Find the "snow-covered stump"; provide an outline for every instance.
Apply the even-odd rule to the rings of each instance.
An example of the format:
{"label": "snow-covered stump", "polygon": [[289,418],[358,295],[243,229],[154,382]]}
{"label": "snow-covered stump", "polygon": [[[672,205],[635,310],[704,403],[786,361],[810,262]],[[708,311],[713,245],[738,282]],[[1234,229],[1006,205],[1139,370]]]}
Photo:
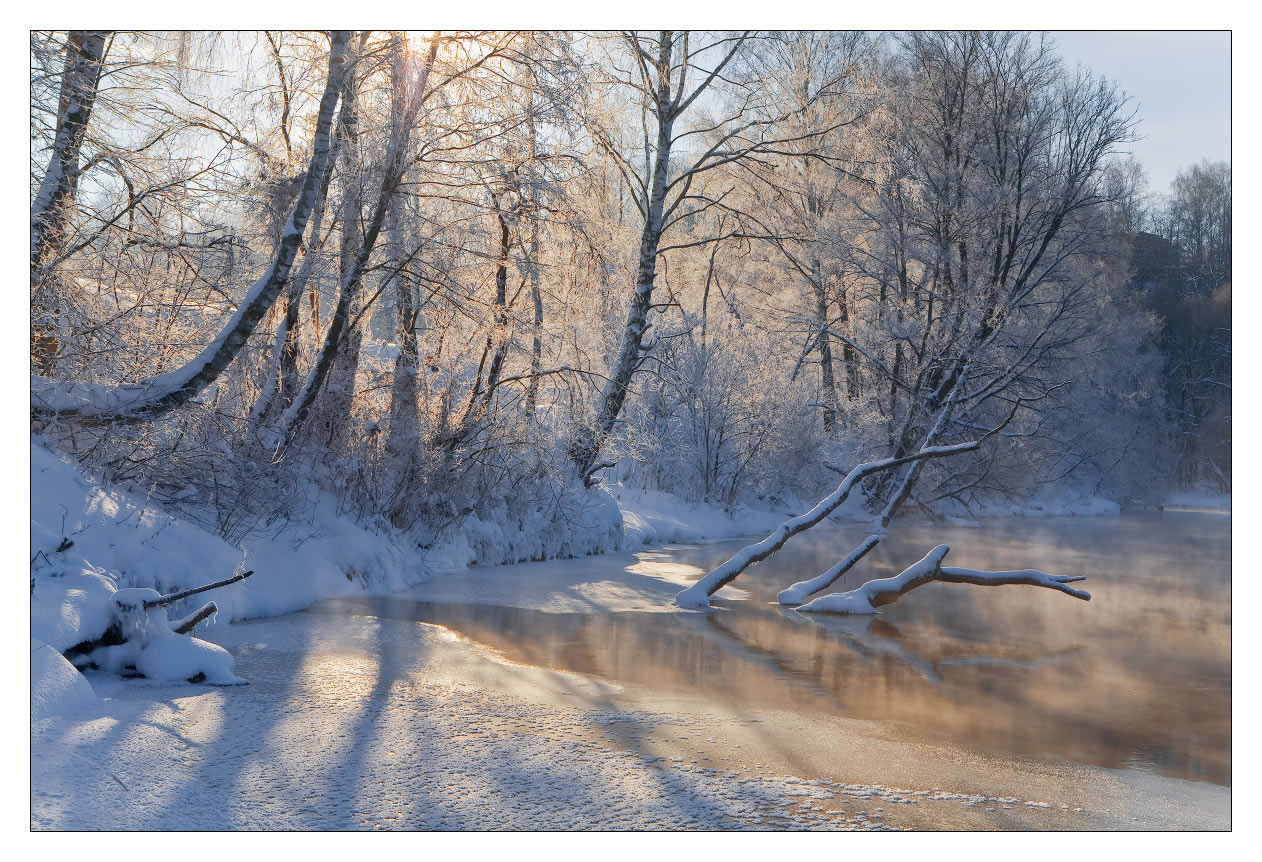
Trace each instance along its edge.
{"label": "snow-covered stump", "polygon": [[879,543],[880,535],[871,535],[839,562],[820,575],[808,580],[795,583],[778,594],[777,601],[783,605],[799,605],[812,595],[825,589],[830,586],[851,568]]}
{"label": "snow-covered stump", "polygon": [[114,592],[109,599],[113,621],[102,637],[94,641],[82,643],[66,651],[65,655],[77,668],[94,667],[113,673],[137,675],[160,682],[203,682],[215,685],[235,685],[247,682],[234,674],[235,662],[230,653],[216,645],[190,636],[196,625],[218,611],[215,602],[208,602],[198,610],[180,620],[169,621],[165,608],[184,598],[242,580],[254,573],[248,571],[218,582],[165,596],[150,588],[127,588]]}
{"label": "snow-covered stump", "polygon": [[1090,593],[1069,587],[1068,583],[1084,580],[1086,576],[1069,576],[1049,574],[1038,570],[988,571],[941,566],[942,561],[949,551],[948,545],[938,545],[923,558],[910,566],[897,576],[870,581],[851,591],[826,595],[799,607],[801,612],[826,612],[846,614],[875,614],[877,608],[895,601],[908,591],[933,581],[991,586],[1000,585],[1025,585],[1038,586],[1056,590],[1085,601],[1090,600]]}

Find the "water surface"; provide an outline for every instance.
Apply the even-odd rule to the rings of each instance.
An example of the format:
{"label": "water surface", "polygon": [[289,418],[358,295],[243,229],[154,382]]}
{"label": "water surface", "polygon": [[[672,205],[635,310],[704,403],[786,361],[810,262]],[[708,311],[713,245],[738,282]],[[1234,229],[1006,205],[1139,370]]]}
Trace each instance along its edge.
{"label": "water surface", "polygon": [[[848,589],[868,579],[893,575],[940,542],[952,546],[946,564],[984,569],[1038,568],[1061,574],[1088,574],[1089,603],[1038,587],[931,584],[909,593],[875,618],[801,614],[773,603],[779,589],[825,570],[866,536],[862,526],[813,530],[792,540],[781,552],[745,572],[735,584],[749,593],[744,601],[718,601],[712,613],[555,612],[477,603],[456,604],[393,598],[329,601],[317,611],[408,618],[442,625],[525,664],[586,674],[655,691],[690,692],[738,710],[772,708],[892,723],[910,735],[943,738],[980,751],[1043,757],[1111,768],[1137,768],[1166,776],[1231,785],[1230,517],[1226,514],[1171,511],[1088,518],[1002,519],[971,527],[899,526],[833,589]],[[726,559],[744,540],[646,550],[635,554],[633,570],[677,580],[680,572],[702,573]],[[593,583],[615,578],[629,570],[627,554],[568,562]]]}

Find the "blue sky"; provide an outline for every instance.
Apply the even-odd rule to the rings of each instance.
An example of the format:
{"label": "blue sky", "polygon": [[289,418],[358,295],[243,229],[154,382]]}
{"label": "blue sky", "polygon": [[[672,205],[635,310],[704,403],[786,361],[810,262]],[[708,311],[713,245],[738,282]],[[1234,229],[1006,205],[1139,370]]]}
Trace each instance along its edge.
{"label": "blue sky", "polygon": [[1148,170],[1151,191],[1166,193],[1177,170],[1204,159],[1230,161],[1231,84],[1230,73],[1231,38],[1229,32],[1155,31],[1131,32],[1107,31],[1060,31],[1052,33],[1068,66],[1080,62],[1113,81],[1136,100],[1144,139],[1131,145],[1131,150]]}

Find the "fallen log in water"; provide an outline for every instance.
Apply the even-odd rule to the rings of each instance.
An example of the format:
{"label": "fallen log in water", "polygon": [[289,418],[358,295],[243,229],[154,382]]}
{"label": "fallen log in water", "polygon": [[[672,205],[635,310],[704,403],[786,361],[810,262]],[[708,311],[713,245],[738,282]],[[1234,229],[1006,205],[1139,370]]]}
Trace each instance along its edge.
{"label": "fallen log in water", "polygon": [[874,614],[878,607],[892,603],[912,589],[934,581],[990,586],[997,585],[1030,585],[1054,589],[1081,600],[1090,600],[1090,593],[1069,587],[1068,583],[1084,580],[1086,576],[1069,576],[1049,574],[1038,570],[988,571],[942,566],[942,561],[949,551],[948,545],[938,545],[923,558],[910,566],[897,576],[869,581],[853,590],[826,595],[799,607],[800,612],[828,612],[848,614]]}

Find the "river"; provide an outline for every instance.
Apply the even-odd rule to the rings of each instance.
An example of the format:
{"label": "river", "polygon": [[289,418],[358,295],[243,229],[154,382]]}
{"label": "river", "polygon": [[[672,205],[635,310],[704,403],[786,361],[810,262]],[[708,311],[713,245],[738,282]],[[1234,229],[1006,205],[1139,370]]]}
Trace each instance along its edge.
{"label": "river", "polygon": [[[1058,759],[1107,768],[1139,768],[1164,776],[1231,785],[1230,516],[1219,512],[1170,511],[1099,517],[993,519],[975,527],[898,526],[830,592],[896,573],[939,542],[953,547],[946,564],[983,569],[1037,568],[1061,574],[1085,574],[1090,603],[1034,587],[931,584],[909,593],[875,618],[801,614],[773,603],[779,589],[825,570],[866,535],[863,526],[816,529],[793,539],[782,551],[743,574],[735,584],[749,593],[743,601],[719,600],[711,613],[644,613],[648,610],[570,612],[421,598],[443,590],[421,585],[409,598],[338,600],[320,610],[406,618],[442,625],[523,664],[582,673],[659,692],[691,692],[726,706],[791,708],[803,713],[895,722],[986,750]],[[744,540],[551,563],[476,569],[458,576],[475,585],[483,578],[523,583],[518,595],[530,595],[531,571],[568,572],[566,587],[660,574],[671,587],[724,561]]]}

